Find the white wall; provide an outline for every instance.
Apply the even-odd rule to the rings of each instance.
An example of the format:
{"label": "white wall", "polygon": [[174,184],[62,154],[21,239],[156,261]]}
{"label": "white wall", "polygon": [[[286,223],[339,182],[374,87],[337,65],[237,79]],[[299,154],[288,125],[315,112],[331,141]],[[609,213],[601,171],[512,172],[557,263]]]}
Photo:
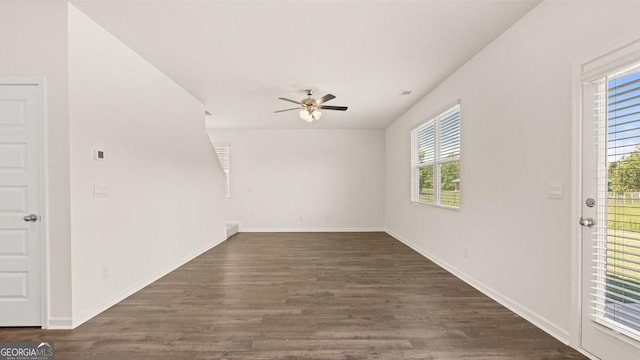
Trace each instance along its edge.
{"label": "white wall", "polygon": [[[423,99],[386,130],[386,225],[389,231],[561,339],[568,341],[571,329],[571,229],[577,220],[571,218],[571,153],[572,63],[595,44],[616,44],[624,39],[639,38],[640,30],[636,15],[640,13],[640,2],[543,2]],[[461,210],[456,212],[410,203],[409,130],[459,97],[462,103]],[[549,182],[563,182],[565,193],[564,200],[549,200],[546,193]],[[469,258],[463,256],[465,247],[469,249]]]}
{"label": "white wall", "polygon": [[[71,5],[69,12],[69,74],[71,165],[71,198],[73,294],[73,321],[76,326],[224,239],[222,174],[204,127],[204,106],[155,68]],[[107,185],[109,193],[108,197],[93,197],[94,184]],[[91,150],[96,145],[104,150],[106,160],[92,161]]]}
{"label": "white wall", "polygon": [[367,230],[383,230],[384,212],[384,130],[234,130],[210,129],[210,134],[216,142],[230,144],[230,179],[229,220],[241,220],[240,231]]}
{"label": "white wall", "polygon": [[51,3],[21,1],[21,2],[0,2],[0,76],[44,77],[46,81],[46,103],[47,141],[49,200],[49,210],[48,214],[50,263],[49,264],[50,284],[49,288],[50,296],[49,323],[44,326],[59,327],[70,326],[71,312],[70,234],[69,205],[69,169],[67,71],[67,5],[61,2]]}

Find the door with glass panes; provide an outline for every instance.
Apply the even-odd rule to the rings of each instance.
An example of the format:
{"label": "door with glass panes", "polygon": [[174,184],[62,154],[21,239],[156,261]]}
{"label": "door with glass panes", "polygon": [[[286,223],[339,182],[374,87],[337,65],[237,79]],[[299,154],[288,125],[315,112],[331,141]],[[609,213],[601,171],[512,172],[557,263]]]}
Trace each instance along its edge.
{"label": "door with glass panes", "polygon": [[600,65],[582,76],[582,203],[581,207],[582,295],[582,348],[602,359],[623,360],[640,359],[640,57],[637,62],[613,63],[609,67]]}

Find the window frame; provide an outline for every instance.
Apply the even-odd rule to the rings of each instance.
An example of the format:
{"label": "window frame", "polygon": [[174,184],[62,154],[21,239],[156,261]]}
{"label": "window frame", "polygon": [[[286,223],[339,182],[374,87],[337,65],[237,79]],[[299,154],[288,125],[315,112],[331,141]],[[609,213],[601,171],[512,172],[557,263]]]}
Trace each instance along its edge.
{"label": "window frame", "polygon": [[[441,166],[450,162],[461,161],[462,136],[461,132],[462,118],[461,102],[458,100],[454,103],[446,107],[435,115],[428,117],[428,120],[411,129],[410,134],[411,157],[410,161],[411,167],[411,203],[424,205],[458,211],[461,206],[461,198],[459,198],[458,206],[449,205],[440,203],[442,199],[441,180]],[[441,121],[457,109],[459,120],[459,137],[458,144],[459,150],[457,155],[442,159],[440,157],[442,150],[440,146]],[[419,158],[419,146],[418,135],[420,131],[430,126],[434,126],[434,157],[433,161],[420,163]],[[419,176],[420,168],[433,166],[433,202],[420,201]]]}

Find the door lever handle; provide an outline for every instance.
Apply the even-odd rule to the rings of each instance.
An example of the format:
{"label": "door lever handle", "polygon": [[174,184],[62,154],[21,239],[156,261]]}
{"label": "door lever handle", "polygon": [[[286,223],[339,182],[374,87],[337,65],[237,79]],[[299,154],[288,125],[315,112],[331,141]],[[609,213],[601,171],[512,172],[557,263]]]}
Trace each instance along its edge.
{"label": "door lever handle", "polygon": [[35,222],[39,219],[38,215],[34,214],[31,214],[24,216],[23,220],[27,222]]}
{"label": "door lever handle", "polygon": [[581,217],[579,221],[579,224],[583,226],[590,227],[594,226],[595,224],[595,220],[592,218],[583,218]]}

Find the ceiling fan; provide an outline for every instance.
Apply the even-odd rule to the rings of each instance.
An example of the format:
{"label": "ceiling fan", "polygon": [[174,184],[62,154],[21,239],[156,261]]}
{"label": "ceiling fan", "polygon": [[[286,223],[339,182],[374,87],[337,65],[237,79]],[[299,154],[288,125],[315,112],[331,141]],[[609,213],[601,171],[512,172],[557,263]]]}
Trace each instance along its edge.
{"label": "ceiling fan", "polygon": [[296,110],[300,110],[299,115],[301,119],[309,123],[319,120],[322,114],[318,109],[345,111],[349,108],[345,106],[338,106],[322,105],[325,103],[335,98],[335,96],[331,94],[327,94],[317,100],[310,97],[314,94],[312,90],[306,90],[308,98],[298,101],[293,100],[281,97],[279,99],[298,104],[298,107],[275,111],[277,113]]}

